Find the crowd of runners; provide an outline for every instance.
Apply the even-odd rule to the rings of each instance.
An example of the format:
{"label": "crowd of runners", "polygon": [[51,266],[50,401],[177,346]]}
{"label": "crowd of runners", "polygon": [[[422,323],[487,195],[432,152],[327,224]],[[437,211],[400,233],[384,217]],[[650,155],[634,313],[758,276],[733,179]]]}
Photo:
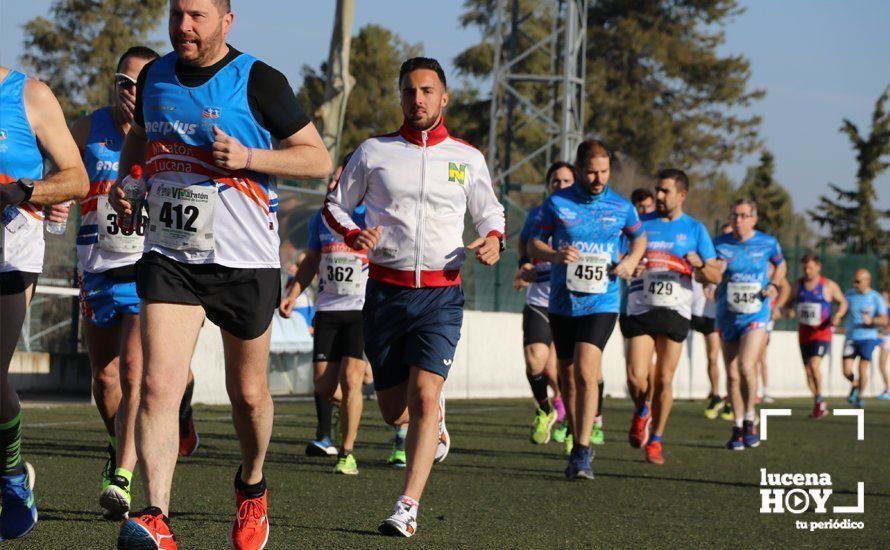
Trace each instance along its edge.
{"label": "crowd of runners", "polygon": [[[449,101],[444,71],[433,58],[405,60],[397,76],[404,121],[394,133],[367,139],[334,170],[326,148],[282,73],[225,42],[234,18],[228,0],[172,0],[169,15],[172,52],[163,56],[143,46],[122,53],[114,77],[111,104],[67,125],[54,94],[44,83],[0,66],[0,315],[0,398],[0,540],[23,537],[36,525],[35,469],[22,458],[22,411],[7,372],[44,260],[44,223],[64,223],[75,200],[82,219],[76,238],[82,317],[93,377],[93,396],[108,435],[108,457],[96,492],[103,517],[121,522],[118,549],[177,548],[168,514],[177,456],[191,456],[200,446],[191,410],[191,358],[205,317],[222,330],[226,383],[242,459],[233,472],[236,507],[229,538],[234,549],[263,549],[270,534],[264,462],[272,431],[273,406],[267,378],[272,315],[291,316],[316,278],[313,363],[318,428],[306,454],[336,457],[334,472],[350,475],[360,472],[354,451],[363,407],[362,386],[372,378],[380,411],[393,430],[393,449],[386,462],[405,471],[392,514],[379,525],[382,533],[410,537],[416,532],[419,503],[433,465],[447,458],[450,447],[442,388],[453,362],[464,315],[460,268],[467,255],[490,267],[505,249],[505,218],[482,153],[449,133],[442,114]],[[546,172],[547,199],[529,212],[518,239],[519,260],[513,286],[527,292],[522,324],[525,370],[535,405],[531,443],[563,442],[569,479],[593,479],[593,445],[604,445],[602,356],[616,323],[625,339],[627,390],[636,410],[627,426],[629,445],[645,449],[645,461],[663,465],[673,380],[683,347],[692,330],[705,336],[710,387],[705,416],[733,421],[726,448],[739,451],[759,446],[755,412],[759,377],[767,401],[765,350],[773,321],[783,314],[796,318],[807,383],[814,397],[813,419],[826,415],[821,361],[829,351],[834,327],[845,326],[844,374],[852,384],[849,402],[860,408],[872,355],[881,347],[881,375],[888,384],[887,299],[871,288],[870,272],[857,270],[851,291],[822,276],[817,254],[802,257],[803,277],[789,285],[785,260],[776,237],[757,231],[757,204],[749,199],[734,202],[722,234],[712,237],[704,225],[684,212],[684,202],[695,189],[683,169],[659,171],[654,188],[636,190],[628,201],[609,185],[614,156],[603,142],[589,138],[580,144],[575,158],[556,163]],[[282,297],[275,179],[329,178],[328,196],[310,220],[308,247]],[[132,475],[139,470],[144,491],[140,509],[133,508]],[[463,243],[465,213],[469,214],[477,239]],[[726,372],[726,388],[719,387],[721,350]]]}

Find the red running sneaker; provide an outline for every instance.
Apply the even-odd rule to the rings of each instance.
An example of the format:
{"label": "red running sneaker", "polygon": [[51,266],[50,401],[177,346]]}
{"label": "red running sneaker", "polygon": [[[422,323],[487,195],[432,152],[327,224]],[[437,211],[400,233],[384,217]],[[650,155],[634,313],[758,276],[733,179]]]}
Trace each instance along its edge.
{"label": "red running sneaker", "polygon": [[179,456],[191,456],[195,453],[199,446],[200,439],[196,431],[191,407],[188,407],[180,416],[179,422],[180,426],[179,451]]}
{"label": "red running sneaker", "polygon": [[632,421],[629,433],[629,442],[632,448],[640,448],[649,438],[649,429],[651,422],[651,410],[645,416],[641,416],[636,412],[633,414]]}
{"label": "red running sneaker", "polygon": [[117,550],[140,550],[149,548],[163,550],[179,550],[169,523],[169,519],[163,515],[160,509],[156,507],[149,507],[137,515],[132,517],[122,524],[117,543]]}
{"label": "red running sneaker", "polygon": [[824,401],[820,401],[815,404],[813,410],[809,418],[817,419],[821,418],[829,414],[829,410],[827,406]]}
{"label": "red running sneaker", "polygon": [[664,461],[661,442],[656,441],[650,443],[645,447],[646,461],[652,464],[663,465]]}
{"label": "red running sneaker", "polygon": [[237,514],[233,523],[230,535],[230,542],[235,550],[260,550],[264,548],[268,541],[270,530],[267,513],[267,498],[268,490],[265,490],[260,497],[250,498],[236,488]]}

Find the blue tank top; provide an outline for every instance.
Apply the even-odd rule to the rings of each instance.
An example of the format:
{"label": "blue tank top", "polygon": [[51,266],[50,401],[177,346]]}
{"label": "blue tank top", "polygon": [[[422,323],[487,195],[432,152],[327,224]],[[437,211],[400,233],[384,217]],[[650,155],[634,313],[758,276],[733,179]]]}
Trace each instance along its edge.
{"label": "blue tank top", "polygon": [[[27,78],[23,73],[11,70],[0,84],[0,185],[12,184],[21,178],[42,179],[44,159],[26,114],[24,99],[24,91]],[[0,272],[13,271],[42,272],[44,246],[42,220],[42,209],[29,203],[23,203],[5,214],[3,218],[23,216],[26,224],[13,232],[3,227],[2,253],[0,257]]]}
{"label": "blue tank top", "polygon": [[[156,251],[180,262],[202,264],[214,263],[235,268],[262,268],[279,267],[278,208],[277,188],[272,177],[249,170],[229,171],[216,166],[212,156],[214,140],[212,129],[215,125],[250,149],[272,149],[271,134],[255,120],[248,101],[247,90],[250,71],[257,59],[247,54],[240,54],[201,86],[189,87],[180,84],[175,71],[177,57],[174,51],[150,64],[141,97],[148,143],[146,159],[149,188],[159,181],[177,188],[193,185],[215,186],[218,196],[213,218],[213,250],[176,250],[157,244],[146,243],[146,250]],[[153,234],[150,226],[147,238]]]}
{"label": "blue tank top", "polygon": [[[798,305],[799,335],[801,342],[806,343],[814,341],[830,341],[832,330],[829,320],[831,313],[831,302],[825,299],[824,290],[826,279],[820,276],[816,287],[811,290],[806,289],[804,279],[799,279],[796,300]],[[806,312],[801,309],[808,307],[800,304],[815,304],[819,305],[820,315],[818,319],[805,319]]]}

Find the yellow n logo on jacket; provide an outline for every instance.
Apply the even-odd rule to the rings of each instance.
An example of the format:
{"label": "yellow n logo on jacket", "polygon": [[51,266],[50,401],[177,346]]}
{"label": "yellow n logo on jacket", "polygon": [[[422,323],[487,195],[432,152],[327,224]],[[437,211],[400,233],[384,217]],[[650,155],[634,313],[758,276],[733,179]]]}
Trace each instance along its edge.
{"label": "yellow n logo on jacket", "polygon": [[461,185],[465,184],[466,173],[466,169],[467,165],[463,163],[459,163],[449,162],[448,171],[448,182],[455,182]]}

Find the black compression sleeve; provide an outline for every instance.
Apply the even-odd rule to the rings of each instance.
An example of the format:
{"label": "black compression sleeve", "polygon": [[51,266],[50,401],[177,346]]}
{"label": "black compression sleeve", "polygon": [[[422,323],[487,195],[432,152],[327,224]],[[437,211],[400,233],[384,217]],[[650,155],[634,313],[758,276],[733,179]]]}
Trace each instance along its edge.
{"label": "black compression sleeve", "polygon": [[248,99],[252,113],[259,124],[268,130],[276,139],[281,140],[287,138],[300,130],[310,122],[299,103],[285,76],[281,72],[260,61],[256,61],[251,68],[248,84]]}

